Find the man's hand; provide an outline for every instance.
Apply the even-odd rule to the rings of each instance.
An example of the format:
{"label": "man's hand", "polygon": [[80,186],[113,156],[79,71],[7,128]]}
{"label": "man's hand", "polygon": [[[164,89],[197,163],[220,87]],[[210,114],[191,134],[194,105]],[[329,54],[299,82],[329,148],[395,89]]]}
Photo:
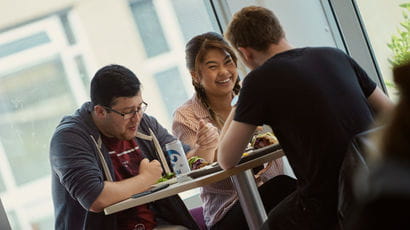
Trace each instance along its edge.
{"label": "man's hand", "polygon": [[163,171],[161,165],[159,161],[155,160],[151,161],[151,163],[148,159],[144,158],[140,163],[139,168],[139,175],[142,176],[147,184],[155,184],[161,176]]}
{"label": "man's hand", "polygon": [[139,169],[139,174],[135,176],[119,181],[104,181],[104,186],[103,190],[91,206],[89,210],[93,212],[101,212],[105,208],[115,203],[128,198],[132,195],[138,193],[142,192],[148,189],[152,185],[156,183],[161,176],[162,172],[162,168],[160,163],[156,160],[151,161],[151,163],[148,159],[144,159],[140,162]]}

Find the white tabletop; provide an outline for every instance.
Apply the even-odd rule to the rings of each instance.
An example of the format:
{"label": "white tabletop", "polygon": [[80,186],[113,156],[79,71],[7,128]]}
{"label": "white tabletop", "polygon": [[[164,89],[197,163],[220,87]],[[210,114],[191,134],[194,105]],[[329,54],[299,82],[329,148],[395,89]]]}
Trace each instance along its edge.
{"label": "white tabletop", "polygon": [[243,163],[239,164],[235,167],[231,169],[227,170],[223,170],[200,177],[182,182],[175,183],[164,189],[138,198],[130,198],[112,205],[104,209],[106,215],[112,214],[126,209],[144,204],[157,200],[164,198],[192,189],[220,181],[244,171],[253,168],[271,160],[279,158],[284,155],[283,151],[280,149],[275,151],[267,153],[261,156]]}

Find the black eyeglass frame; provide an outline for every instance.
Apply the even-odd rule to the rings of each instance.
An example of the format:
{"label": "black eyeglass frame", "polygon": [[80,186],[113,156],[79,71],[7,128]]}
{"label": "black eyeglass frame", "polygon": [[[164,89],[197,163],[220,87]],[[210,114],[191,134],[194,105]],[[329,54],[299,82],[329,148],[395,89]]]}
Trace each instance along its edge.
{"label": "black eyeglass frame", "polygon": [[109,111],[111,111],[123,117],[124,120],[127,120],[132,118],[135,117],[136,114],[141,114],[141,115],[145,112],[148,105],[147,103],[143,101],[141,104],[141,106],[137,108],[138,109],[130,112],[125,113],[121,112],[120,112],[111,108],[112,107],[105,106],[101,106],[104,108]]}

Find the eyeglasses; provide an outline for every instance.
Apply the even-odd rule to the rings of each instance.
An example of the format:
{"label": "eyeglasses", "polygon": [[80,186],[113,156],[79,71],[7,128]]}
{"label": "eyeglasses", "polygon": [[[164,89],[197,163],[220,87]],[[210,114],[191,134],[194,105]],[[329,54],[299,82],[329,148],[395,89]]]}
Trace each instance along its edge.
{"label": "eyeglasses", "polygon": [[124,113],[118,111],[106,106],[103,106],[106,110],[111,111],[117,114],[122,116],[124,120],[127,120],[132,118],[135,117],[136,114],[142,115],[145,111],[148,105],[146,102],[142,102],[141,106],[139,107],[135,110],[130,112]]}

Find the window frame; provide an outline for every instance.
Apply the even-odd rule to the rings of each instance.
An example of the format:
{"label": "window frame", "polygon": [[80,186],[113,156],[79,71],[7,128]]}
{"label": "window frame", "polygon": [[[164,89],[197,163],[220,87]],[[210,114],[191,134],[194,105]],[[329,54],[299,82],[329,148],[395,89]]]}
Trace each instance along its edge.
{"label": "window frame", "polygon": [[[87,90],[80,78],[75,58],[81,56],[87,69],[94,69],[95,65],[91,58],[90,52],[87,45],[83,40],[79,39],[74,43],[67,38],[67,32],[60,17],[64,15],[71,25],[77,25],[73,29],[79,38],[85,37],[79,26],[78,19],[75,14],[68,9],[43,17],[31,20],[23,24],[19,24],[1,31],[0,36],[0,44],[6,44],[37,33],[45,32],[50,40],[49,42],[14,53],[1,58],[0,65],[0,78],[7,75],[36,65],[57,58],[61,61],[67,80],[69,89],[74,99],[74,104],[79,105],[88,100]],[[2,198],[3,203],[9,213],[10,225],[17,221],[21,229],[30,229],[31,227],[29,223],[53,216],[53,209],[51,193],[51,175],[40,177],[28,183],[17,185],[5,150],[0,141],[0,172],[5,185],[6,190],[0,193]],[[26,191],[32,191],[33,194],[38,194],[40,195],[25,196]],[[44,188],[48,188],[49,192],[43,192]]]}
{"label": "window frame", "polygon": [[[332,33],[338,48],[343,50],[358,62],[360,65],[385,93],[387,94],[387,90],[381,72],[377,63],[376,58],[371,45],[357,5],[355,0],[319,0],[322,6],[324,13],[327,18],[331,32]],[[233,12],[229,10],[228,0],[207,0],[212,7],[214,15],[217,19],[218,24],[222,33],[225,30],[227,25],[232,17]],[[253,4],[260,5],[260,1],[254,0],[246,2],[249,5]]]}

